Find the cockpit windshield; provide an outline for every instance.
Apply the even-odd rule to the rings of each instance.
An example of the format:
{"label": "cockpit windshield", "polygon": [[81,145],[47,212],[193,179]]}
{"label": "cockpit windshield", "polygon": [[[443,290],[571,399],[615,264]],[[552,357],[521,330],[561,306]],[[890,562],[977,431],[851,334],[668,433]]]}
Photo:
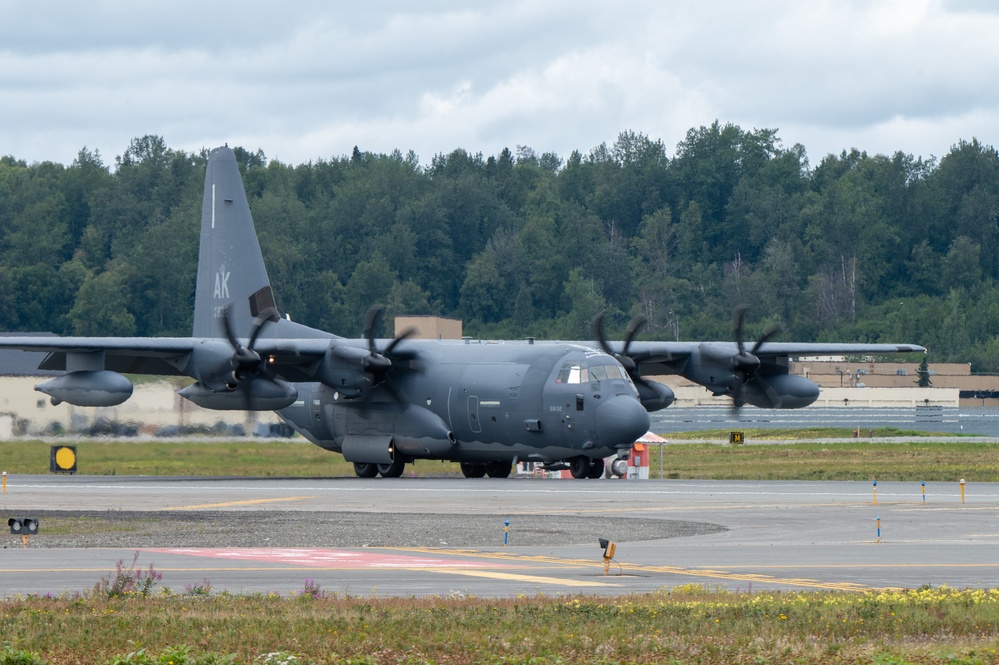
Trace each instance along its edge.
{"label": "cockpit windshield", "polygon": [[597,365],[590,368],[590,376],[591,380],[603,381],[604,380],[622,380],[628,378],[621,365],[610,364],[605,365]]}
{"label": "cockpit windshield", "polygon": [[588,367],[577,361],[568,361],[563,364],[556,378],[556,384],[570,384],[597,383],[607,380],[628,380],[628,376],[620,365],[612,364],[599,364]]}

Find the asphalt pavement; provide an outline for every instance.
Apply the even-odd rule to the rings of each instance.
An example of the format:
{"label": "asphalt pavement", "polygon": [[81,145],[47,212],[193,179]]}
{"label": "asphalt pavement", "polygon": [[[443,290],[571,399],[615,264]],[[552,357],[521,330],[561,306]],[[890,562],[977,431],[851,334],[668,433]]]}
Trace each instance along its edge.
{"label": "asphalt pavement", "polygon": [[[7,534],[0,542],[0,596],[87,591],[120,562],[163,572],[162,584],[177,592],[209,582],[214,591],[290,594],[303,589],[307,579],[329,593],[386,596],[467,595],[502,598],[522,594],[630,594],[694,583],[731,589],[861,590],[945,585],[956,588],[995,588],[999,569],[999,483],[949,483],[779,482],[418,478],[208,479],[70,476],[8,476],[6,493],[0,494],[0,514],[9,517],[41,515],[39,531],[24,548],[21,537]],[[605,573],[600,537],[615,541],[616,552]]]}

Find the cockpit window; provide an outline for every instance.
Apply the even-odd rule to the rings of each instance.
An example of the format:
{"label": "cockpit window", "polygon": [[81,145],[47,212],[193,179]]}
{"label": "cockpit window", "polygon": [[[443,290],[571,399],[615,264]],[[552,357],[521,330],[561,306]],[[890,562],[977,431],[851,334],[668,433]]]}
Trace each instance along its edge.
{"label": "cockpit window", "polygon": [[582,367],[579,363],[565,362],[560,370],[556,379],[556,383],[569,384],[580,384],[590,381],[588,368]]}
{"label": "cockpit window", "polygon": [[604,380],[619,380],[627,378],[622,367],[618,365],[598,365],[590,368],[590,374],[591,380],[603,381]]}
{"label": "cockpit window", "polygon": [[614,364],[598,365],[587,368],[577,362],[567,361],[560,370],[556,379],[556,383],[563,384],[579,384],[591,382],[597,383],[606,380],[627,380],[628,378],[622,367]]}

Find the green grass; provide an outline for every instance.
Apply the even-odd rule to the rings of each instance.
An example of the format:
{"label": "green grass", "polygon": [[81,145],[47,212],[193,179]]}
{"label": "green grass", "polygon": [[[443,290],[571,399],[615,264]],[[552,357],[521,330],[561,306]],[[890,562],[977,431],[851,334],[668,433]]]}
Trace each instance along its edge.
{"label": "green grass", "polygon": [[[583,596],[521,596],[495,600],[458,597],[380,598],[326,594],[315,581],[305,580],[301,592],[291,597],[214,595],[202,586],[190,594],[128,592],[114,595],[101,588],[80,596],[14,598],[0,603],[0,662],[99,663],[125,662],[188,663],[577,663],[996,663],[999,647],[999,591],[934,589],[857,593],[726,592],[695,585],[663,589],[656,593],[610,598]],[[23,658],[3,660],[4,651]]]}
{"label": "green grass", "polygon": [[[662,476],[673,479],[757,480],[865,480],[904,481],[955,481],[963,477],[970,482],[999,482],[999,444],[963,442],[959,439],[944,442],[928,440],[924,442],[882,443],[861,441],[842,443],[807,443],[752,445],[753,438],[747,435],[750,445],[685,444],[667,445],[662,448]],[[660,447],[651,446],[650,477],[659,477],[660,461]]]}
{"label": "green grass", "polygon": [[[817,427],[790,429],[765,428],[740,430],[736,426],[727,429],[703,430],[663,434],[663,436],[676,440],[728,440],[730,432],[734,430],[743,431],[747,440],[760,441],[802,441],[814,439],[835,438],[847,439],[854,438],[857,431],[849,428]],[[950,440],[964,435],[930,432],[915,430],[904,430],[892,427],[881,427],[877,428],[864,428],[859,431],[860,437],[867,438],[908,437],[917,437]]]}
{"label": "green grass", "polygon": [[[848,480],[953,481],[963,477],[969,482],[999,482],[999,444],[968,442],[959,437],[926,436],[917,441],[890,443],[868,438],[832,443],[815,442],[811,439],[844,436],[840,430],[746,430],[746,445],[691,443],[663,446],[662,475],[670,479],[762,480]],[[92,475],[305,477],[353,477],[353,466],[338,455],[301,441],[250,440],[238,441],[183,442],[110,440],[77,442],[78,473]],[[0,441],[0,465],[10,474],[43,474],[49,471],[50,444],[40,441]],[[457,464],[432,461],[420,461],[406,468],[409,475],[461,477]],[[667,435],[673,441],[702,438],[727,440],[727,434],[696,432]],[[651,445],[650,476],[659,477],[660,447]],[[880,436],[901,436],[894,429]],[[773,445],[754,445],[762,440]]]}
{"label": "green grass", "polygon": [[[245,440],[192,442],[119,440],[77,441],[67,439],[59,445],[76,445],[77,473],[91,475],[303,477],[354,476],[353,467],[338,454],[329,452],[303,440],[282,441],[249,439]],[[49,473],[50,443],[39,441],[0,441],[0,471],[23,474]],[[461,474],[457,465],[433,461],[422,461],[407,468],[423,475]]]}

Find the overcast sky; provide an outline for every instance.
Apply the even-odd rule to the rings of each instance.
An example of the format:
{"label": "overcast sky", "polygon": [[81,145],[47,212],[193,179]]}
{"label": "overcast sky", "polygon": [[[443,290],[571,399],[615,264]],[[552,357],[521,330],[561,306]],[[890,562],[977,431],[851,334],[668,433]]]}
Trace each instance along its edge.
{"label": "overcast sky", "polygon": [[813,166],[825,155],[854,147],[872,154],[900,151],[924,157],[945,155],[960,139],[999,143],[999,3],[991,0],[698,0],[634,0],[398,1],[388,2],[173,0],[166,2],[0,0],[0,153],[31,162],[50,160],[70,164],[83,146],[98,150],[109,166],[135,136],[160,134],[170,148],[194,151],[223,144],[261,150],[270,158],[293,164],[349,154],[354,146],[371,152],[414,151],[423,162],[457,148],[489,155],[521,145],[567,157],[575,149],[583,153],[629,129],[663,141],[671,152],[689,129],[719,121],[750,128],[776,128],[784,146],[803,143]]}

